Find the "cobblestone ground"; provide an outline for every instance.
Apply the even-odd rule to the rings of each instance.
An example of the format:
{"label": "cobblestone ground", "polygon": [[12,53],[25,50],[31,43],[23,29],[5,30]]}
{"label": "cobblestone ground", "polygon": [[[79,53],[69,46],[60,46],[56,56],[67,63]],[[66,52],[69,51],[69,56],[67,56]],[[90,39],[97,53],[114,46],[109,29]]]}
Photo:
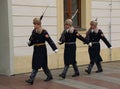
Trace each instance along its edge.
{"label": "cobblestone ground", "polygon": [[104,71],[101,73],[95,73],[96,69],[96,66],[94,66],[93,70],[91,75],[87,75],[84,71],[86,67],[87,66],[79,66],[80,76],[78,77],[72,77],[70,76],[74,73],[72,68],[69,68],[66,78],[67,79],[62,79],[57,76],[62,72],[62,69],[52,70],[51,71],[53,75],[54,79],[53,80],[48,82],[44,82],[44,80],[46,77],[43,72],[39,72],[36,77],[35,80],[34,85],[30,85],[26,83],[25,82],[26,79],[28,79],[30,74],[23,74],[12,76],[4,76],[0,75],[0,89],[120,89],[120,61],[115,61],[117,62],[102,63],[103,69]]}

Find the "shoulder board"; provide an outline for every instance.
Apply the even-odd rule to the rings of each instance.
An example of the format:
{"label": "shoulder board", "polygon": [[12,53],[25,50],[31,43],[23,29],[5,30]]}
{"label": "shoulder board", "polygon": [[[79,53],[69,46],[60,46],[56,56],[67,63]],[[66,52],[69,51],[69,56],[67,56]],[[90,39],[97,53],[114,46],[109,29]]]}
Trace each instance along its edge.
{"label": "shoulder board", "polygon": [[48,32],[44,29],[42,29],[43,33],[47,33]]}

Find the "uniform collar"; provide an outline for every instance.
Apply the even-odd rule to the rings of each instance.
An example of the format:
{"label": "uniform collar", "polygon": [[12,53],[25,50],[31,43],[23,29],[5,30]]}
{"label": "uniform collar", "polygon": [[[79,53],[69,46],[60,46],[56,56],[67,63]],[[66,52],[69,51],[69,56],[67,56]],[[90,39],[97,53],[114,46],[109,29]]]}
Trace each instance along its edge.
{"label": "uniform collar", "polygon": [[41,27],[37,29],[35,29],[36,33],[41,34],[42,31],[42,27]]}
{"label": "uniform collar", "polygon": [[99,29],[97,28],[95,29],[91,29],[92,34],[94,31],[94,33],[98,33]]}
{"label": "uniform collar", "polygon": [[73,33],[74,31],[74,27],[73,26],[71,27],[65,31],[69,32],[67,33]]}

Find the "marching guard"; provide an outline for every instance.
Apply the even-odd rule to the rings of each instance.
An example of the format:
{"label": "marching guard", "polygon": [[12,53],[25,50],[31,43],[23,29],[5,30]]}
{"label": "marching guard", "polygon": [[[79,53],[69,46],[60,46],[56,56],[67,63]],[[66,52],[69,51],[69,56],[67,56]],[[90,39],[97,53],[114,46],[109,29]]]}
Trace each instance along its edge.
{"label": "marching guard", "polygon": [[28,45],[31,46],[33,45],[34,47],[33,55],[32,60],[32,69],[33,69],[31,73],[30,77],[27,81],[26,79],[26,82],[32,85],[34,83],[34,79],[38,71],[38,69],[42,68],[44,72],[47,76],[48,77],[44,80],[47,81],[52,80],[53,78],[51,73],[48,67],[47,55],[47,51],[45,42],[47,41],[48,43],[55,52],[59,51],[58,50],[55,44],[46,30],[41,27],[41,20],[38,18],[34,18],[33,20],[34,28],[31,35],[29,39],[29,41]]}
{"label": "marching guard", "polygon": [[90,43],[88,44],[90,44],[88,48],[89,55],[90,59],[90,64],[89,64],[87,69],[84,71],[87,72],[89,75],[91,72],[92,68],[94,64],[96,64],[98,69],[96,72],[96,73],[103,72],[103,70],[101,64],[102,59],[100,53],[100,39],[102,39],[105,44],[106,44],[108,48],[111,48],[111,45],[106,38],[103,33],[102,30],[97,27],[97,23],[98,25],[97,21],[91,21],[90,24],[90,28],[86,33],[86,38]]}
{"label": "marching guard", "polygon": [[80,35],[75,29],[72,25],[72,23],[73,23],[71,19],[67,19],[65,22],[65,28],[60,38],[58,43],[61,44],[65,43],[64,54],[64,67],[63,71],[59,76],[63,78],[64,80],[66,78],[66,74],[70,64],[71,65],[72,65],[74,69],[75,73],[71,76],[74,77],[79,76],[79,71],[77,66],[76,57],[76,38],[77,38],[82,41],[86,43],[87,43],[87,40]]}

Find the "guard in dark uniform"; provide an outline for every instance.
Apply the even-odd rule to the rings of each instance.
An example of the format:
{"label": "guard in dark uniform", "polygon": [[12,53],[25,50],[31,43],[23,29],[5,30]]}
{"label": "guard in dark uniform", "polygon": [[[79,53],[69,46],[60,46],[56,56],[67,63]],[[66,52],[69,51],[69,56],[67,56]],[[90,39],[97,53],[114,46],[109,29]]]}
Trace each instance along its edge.
{"label": "guard in dark uniform", "polygon": [[64,56],[64,70],[63,71],[59,76],[63,78],[63,80],[66,76],[67,71],[69,67],[69,65],[72,65],[74,69],[75,73],[71,76],[74,77],[79,76],[79,71],[77,66],[76,57],[76,38],[77,38],[82,41],[86,43],[87,43],[87,40],[80,35],[75,29],[72,25],[72,20],[71,19],[67,19],[65,22],[65,29],[62,34],[60,38],[58,43],[61,44],[65,43]]}
{"label": "guard in dark uniform", "polygon": [[29,41],[28,45],[30,46],[34,45],[34,48],[32,62],[32,68],[33,70],[31,74],[29,79],[25,81],[28,83],[32,85],[34,81],[34,79],[38,71],[38,69],[42,68],[44,72],[47,76],[47,79],[46,77],[45,81],[49,81],[49,80],[53,79],[52,75],[49,69],[48,68],[47,53],[46,45],[45,42],[47,41],[48,43],[55,52],[56,52],[58,51],[56,46],[52,39],[51,38],[46,30],[41,27],[41,22],[39,18],[34,18],[33,20],[34,28],[31,35],[29,39]]}
{"label": "guard in dark uniform", "polygon": [[90,60],[90,64],[89,64],[87,69],[84,71],[87,72],[89,75],[91,72],[92,68],[94,64],[94,62],[97,66],[98,70],[97,69],[96,73],[103,72],[103,70],[101,64],[102,59],[100,55],[100,39],[102,39],[105,44],[106,44],[108,48],[111,48],[111,45],[106,38],[103,33],[102,30],[97,28],[97,23],[98,25],[97,21],[91,21],[90,24],[91,27],[90,28],[87,32],[86,35],[86,39],[90,42],[89,45],[88,51],[89,53]]}

